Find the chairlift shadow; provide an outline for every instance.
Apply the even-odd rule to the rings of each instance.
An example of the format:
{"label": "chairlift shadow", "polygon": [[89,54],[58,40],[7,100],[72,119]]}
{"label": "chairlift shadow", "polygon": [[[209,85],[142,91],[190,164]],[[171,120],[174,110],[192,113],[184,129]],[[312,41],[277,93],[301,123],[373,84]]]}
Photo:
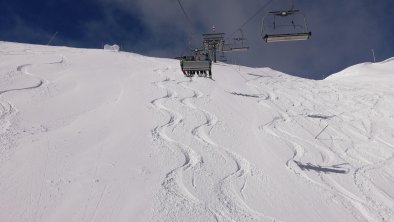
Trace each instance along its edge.
{"label": "chairlift shadow", "polygon": [[260,78],[271,78],[272,76],[263,75],[251,73],[247,73],[247,75],[248,75]]}
{"label": "chairlift shadow", "polygon": [[314,171],[320,173],[328,174],[332,173],[341,174],[348,174],[350,171],[350,169],[347,169],[342,167],[343,165],[347,165],[347,163],[340,164],[329,166],[324,167],[324,166],[315,165],[310,163],[306,163],[306,164],[294,160],[294,162],[298,165],[301,170],[306,171]]}
{"label": "chairlift shadow", "polygon": [[315,114],[308,114],[307,117],[317,119],[323,119],[325,120],[330,119],[334,117],[336,117],[336,115],[331,115]]}
{"label": "chairlift shadow", "polygon": [[261,98],[265,97],[266,99],[267,95],[263,94],[250,94],[235,92],[227,92],[229,93],[236,96],[248,97],[255,98]]}

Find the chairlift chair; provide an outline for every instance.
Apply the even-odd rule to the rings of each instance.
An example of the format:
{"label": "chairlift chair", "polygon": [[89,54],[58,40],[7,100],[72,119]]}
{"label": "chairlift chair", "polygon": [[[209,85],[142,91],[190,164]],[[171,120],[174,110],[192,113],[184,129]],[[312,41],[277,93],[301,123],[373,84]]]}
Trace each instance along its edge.
{"label": "chairlift chair", "polygon": [[223,52],[231,52],[232,50],[232,45],[230,44],[225,43],[224,45],[223,43]]}
{"label": "chairlift chair", "polygon": [[[291,9],[286,11],[276,11],[270,12],[264,17],[262,21],[262,25],[261,34],[264,41],[268,43],[277,42],[293,41],[306,40],[310,39],[311,33],[308,29],[306,18],[299,10],[295,10]],[[277,19],[279,18],[285,20],[291,16],[291,20],[290,24],[284,25],[277,25]],[[267,17],[271,17],[273,20],[273,28],[269,31],[266,24]],[[301,18],[303,24],[296,24],[295,21],[296,18]],[[287,32],[283,33],[283,26],[284,27],[293,27],[293,31],[289,31],[292,29],[286,28],[284,30]]]}
{"label": "chairlift chair", "polygon": [[242,44],[235,44],[235,45],[231,47],[231,51],[236,52],[241,52],[249,50],[249,46],[244,45],[244,43],[240,43]]}
{"label": "chairlift chair", "polygon": [[238,36],[234,38],[233,39],[234,42],[231,48],[231,51],[240,52],[241,52],[249,50],[249,47],[247,43],[247,39],[244,37],[244,33],[243,33],[242,29],[239,29],[239,36]]}

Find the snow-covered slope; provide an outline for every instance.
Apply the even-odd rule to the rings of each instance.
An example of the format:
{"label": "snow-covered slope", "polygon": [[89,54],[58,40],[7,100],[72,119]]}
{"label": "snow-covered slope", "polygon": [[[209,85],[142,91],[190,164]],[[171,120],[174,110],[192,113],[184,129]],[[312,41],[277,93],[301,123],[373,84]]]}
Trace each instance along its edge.
{"label": "snow-covered slope", "polygon": [[379,63],[364,63],[353,66],[346,69],[338,73],[332,75],[326,78],[328,80],[355,81],[356,82],[383,82],[392,80],[394,77],[394,69],[393,71],[394,63],[394,58],[391,58]]}
{"label": "snow-covered slope", "polygon": [[216,63],[213,68],[213,80],[202,78],[185,78],[180,71],[178,60],[151,58],[129,53],[28,45],[0,42],[0,221],[248,221],[394,221],[394,88],[393,84],[394,60],[381,63],[355,66],[321,81],[308,80],[290,76],[267,68],[257,69]]}

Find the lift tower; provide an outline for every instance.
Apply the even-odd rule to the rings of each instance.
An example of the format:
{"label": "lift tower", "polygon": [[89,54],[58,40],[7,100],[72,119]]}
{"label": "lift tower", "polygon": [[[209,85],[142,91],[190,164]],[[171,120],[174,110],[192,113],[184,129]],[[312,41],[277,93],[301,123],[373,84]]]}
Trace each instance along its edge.
{"label": "lift tower", "polygon": [[224,37],[225,33],[216,33],[215,31],[215,27],[213,27],[213,31],[214,32],[210,33],[203,34],[203,43],[204,51],[210,55],[210,58],[212,58],[213,62],[217,63],[217,52],[223,52],[223,48],[225,41]]}

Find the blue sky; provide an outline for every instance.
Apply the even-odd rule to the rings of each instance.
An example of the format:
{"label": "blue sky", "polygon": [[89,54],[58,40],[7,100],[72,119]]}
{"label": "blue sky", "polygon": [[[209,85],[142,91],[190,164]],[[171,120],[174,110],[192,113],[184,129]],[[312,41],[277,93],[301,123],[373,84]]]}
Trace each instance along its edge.
{"label": "blue sky", "polygon": [[[176,0],[38,0],[34,1],[24,0],[0,0],[0,41],[7,41],[40,44],[46,44],[54,33],[58,33],[52,44],[75,47],[94,48],[102,48],[104,44],[118,43],[123,50],[140,53],[145,55],[171,58],[188,53],[188,43],[189,33],[193,33],[193,45],[199,46],[202,33],[209,32],[213,24],[218,31],[227,33],[229,41],[238,34],[236,30],[267,1],[253,0],[180,0],[190,18],[190,22],[185,18]],[[251,48],[248,52],[228,55],[229,62],[254,67],[270,67],[293,75],[318,79],[357,63],[373,61],[371,49],[375,50],[377,62],[394,56],[394,0],[347,0],[313,1],[301,0],[295,1],[295,7],[305,13],[312,35],[311,41],[300,42],[267,44],[260,38],[261,19],[269,11],[289,8],[289,0],[274,0],[272,4],[259,14],[242,29]]]}

